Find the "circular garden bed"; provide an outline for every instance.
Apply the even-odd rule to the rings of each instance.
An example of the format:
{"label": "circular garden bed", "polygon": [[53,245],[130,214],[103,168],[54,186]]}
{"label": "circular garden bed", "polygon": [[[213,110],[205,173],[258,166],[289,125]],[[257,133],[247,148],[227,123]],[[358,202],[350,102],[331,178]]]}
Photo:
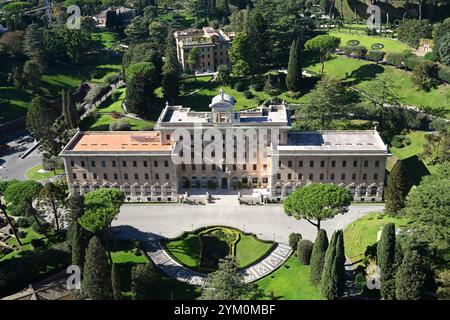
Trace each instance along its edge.
{"label": "circular garden bed", "polygon": [[274,242],[261,240],[252,234],[247,234],[237,229],[226,227],[217,226],[199,229],[193,232],[186,232],[181,237],[162,241],[162,243],[167,253],[180,263],[187,267],[197,271],[205,273],[216,271],[220,259],[230,255],[234,256],[238,265],[241,269],[245,268],[257,262],[268,255],[272,250],[275,244]]}
{"label": "circular garden bed", "polygon": [[360,41],[359,40],[351,39],[353,40],[348,40],[347,43],[348,46],[356,46],[360,44]]}
{"label": "circular garden bed", "polygon": [[380,50],[384,48],[384,44],[380,43],[375,43],[371,45],[371,49],[374,50]]}

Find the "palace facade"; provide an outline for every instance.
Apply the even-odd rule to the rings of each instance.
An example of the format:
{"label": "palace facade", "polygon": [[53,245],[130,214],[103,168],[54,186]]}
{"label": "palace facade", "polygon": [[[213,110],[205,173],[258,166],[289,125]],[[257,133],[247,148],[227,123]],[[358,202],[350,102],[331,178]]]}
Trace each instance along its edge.
{"label": "palace facade", "polygon": [[78,132],[61,152],[71,193],[83,193],[103,187],[115,187],[125,191],[128,201],[177,201],[181,189],[202,188],[233,189],[247,187],[256,189],[270,199],[279,201],[297,188],[310,183],[332,183],[348,187],[355,201],[382,201],[386,160],[390,153],[376,130],[352,131],[291,132],[291,116],[288,107],[284,104],[263,106],[247,111],[234,111],[234,98],[222,92],[212,99],[209,112],[192,111],[189,107],[166,105],[155,125],[155,131]]}

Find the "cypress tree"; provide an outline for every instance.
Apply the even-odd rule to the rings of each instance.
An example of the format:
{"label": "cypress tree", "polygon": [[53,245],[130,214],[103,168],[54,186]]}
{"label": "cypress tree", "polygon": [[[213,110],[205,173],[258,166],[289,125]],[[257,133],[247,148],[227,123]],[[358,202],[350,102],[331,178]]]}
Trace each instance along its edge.
{"label": "cypress tree", "polygon": [[407,181],[405,166],[401,160],[396,163],[396,164],[391,171],[388,178],[387,186],[385,192],[386,208],[386,212],[390,214],[398,214],[401,209],[405,207],[405,203],[406,197],[409,191],[410,187],[408,180]]}
{"label": "cypress tree", "polygon": [[332,300],[340,298],[343,294],[345,287],[345,268],[344,266],[345,258],[343,250],[343,237],[342,230],[334,232],[329,246],[326,252],[324,266],[320,285],[322,294],[325,299]]}
{"label": "cypress tree", "polygon": [[181,66],[177,58],[175,39],[172,31],[169,29],[165,50],[165,59],[164,64],[162,69],[163,71],[162,90],[165,98],[173,104],[175,100],[179,95],[180,87]]}
{"label": "cypress tree", "polygon": [[66,109],[68,120],[68,126],[71,128],[77,128],[79,123],[79,115],[75,105],[72,99],[72,95],[70,91],[67,91],[66,96]]}
{"label": "cypress tree", "polygon": [[396,250],[395,227],[394,223],[390,223],[385,225],[382,232],[380,240],[377,245],[377,264],[381,270],[381,294],[382,298],[387,300],[391,300],[395,299],[395,256]]}
{"label": "cypress tree", "polygon": [[424,298],[426,275],[425,269],[421,258],[416,250],[408,250],[405,254],[402,263],[398,269],[395,282],[396,298],[398,300],[416,300]]}
{"label": "cypress tree", "polygon": [[120,300],[122,299],[120,277],[115,263],[112,264],[111,272],[111,276],[112,290],[113,296],[115,300]]}
{"label": "cypress tree", "polygon": [[291,46],[290,51],[288,66],[286,81],[287,88],[291,91],[296,92],[300,91],[301,87],[302,74],[300,57],[300,53],[301,49],[300,46],[301,44],[299,39],[294,39]]}
{"label": "cypress tree", "polygon": [[157,298],[158,290],[158,286],[160,278],[158,274],[156,273],[152,264],[148,263],[149,264],[140,264],[132,268],[132,290],[134,294],[136,300],[144,300],[153,299]]}
{"label": "cypress tree", "polygon": [[97,300],[105,300],[112,299],[111,271],[105,249],[98,237],[93,237],[90,241],[87,249],[84,268],[84,278],[82,284],[83,295],[88,299]]}
{"label": "cypress tree", "polygon": [[80,267],[80,269],[83,269],[84,265],[85,252],[85,248],[83,236],[83,231],[80,225],[76,222],[74,222],[74,223],[71,230],[71,246],[72,264]]}
{"label": "cypress tree", "polygon": [[325,257],[326,252],[328,247],[328,239],[326,231],[324,229],[320,229],[314,243],[310,261],[310,278],[313,283],[317,285],[320,283]]}

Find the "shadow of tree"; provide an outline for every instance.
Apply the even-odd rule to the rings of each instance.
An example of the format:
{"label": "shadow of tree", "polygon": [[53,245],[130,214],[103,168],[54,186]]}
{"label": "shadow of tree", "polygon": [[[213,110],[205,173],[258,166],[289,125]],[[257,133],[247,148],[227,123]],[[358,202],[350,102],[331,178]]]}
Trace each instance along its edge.
{"label": "shadow of tree", "polygon": [[347,84],[352,85],[358,84],[359,83],[363,81],[366,81],[374,79],[377,75],[383,73],[385,69],[381,66],[376,64],[366,64],[353,71],[348,75],[346,77],[344,80]]}

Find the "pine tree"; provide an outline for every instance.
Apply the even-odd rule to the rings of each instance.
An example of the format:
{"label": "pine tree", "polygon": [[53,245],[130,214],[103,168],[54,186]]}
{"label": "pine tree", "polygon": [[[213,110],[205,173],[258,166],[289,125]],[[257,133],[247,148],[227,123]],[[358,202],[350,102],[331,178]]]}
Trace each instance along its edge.
{"label": "pine tree", "polygon": [[424,297],[426,275],[424,266],[421,258],[416,250],[408,250],[405,254],[402,263],[399,268],[396,274],[395,288],[396,290],[396,300],[414,300],[423,299]]}
{"label": "pine tree", "polygon": [[119,274],[117,270],[117,267],[115,263],[112,264],[111,272],[111,276],[112,290],[113,296],[115,300],[120,300],[122,299],[120,278]]}
{"label": "pine tree", "polygon": [[300,56],[300,50],[301,52],[300,43],[300,39],[297,38],[293,40],[290,51],[288,66],[286,81],[287,88],[291,91],[296,92],[300,91],[301,85],[302,74]]}
{"label": "pine tree", "polygon": [[313,283],[317,285],[320,283],[324,264],[325,256],[328,246],[328,239],[326,231],[324,229],[320,229],[314,243],[310,261],[310,278]]}
{"label": "pine tree", "polygon": [[70,91],[66,91],[66,107],[68,120],[68,124],[69,128],[77,128],[80,120],[78,112],[74,103],[73,102],[72,95]]}
{"label": "pine tree", "polygon": [[398,214],[401,209],[405,207],[405,200],[410,188],[410,186],[406,176],[406,171],[403,163],[400,159],[393,168],[390,173],[388,179],[387,186],[385,190],[386,212],[390,214]]}
{"label": "pine tree", "polygon": [[112,299],[111,271],[105,249],[98,237],[93,237],[90,241],[87,249],[84,268],[84,277],[82,284],[83,295],[88,299],[97,300],[105,300]]}
{"label": "pine tree", "polygon": [[325,256],[325,261],[320,285],[322,294],[325,299],[332,300],[339,299],[343,294],[345,287],[345,266],[344,268],[345,258],[343,249],[343,235],[342,230],[334,232]]}
{"label": "pine tree", "polygon": [[395,252],[396,247],[395,230],[395,225],[392,223],[388,223],[390,224],[385,225],[382,232],[380,240],[377,245],[377,264],[381,270],[381,294],[382,298],[387,300],[391,300],[395,299]]}

